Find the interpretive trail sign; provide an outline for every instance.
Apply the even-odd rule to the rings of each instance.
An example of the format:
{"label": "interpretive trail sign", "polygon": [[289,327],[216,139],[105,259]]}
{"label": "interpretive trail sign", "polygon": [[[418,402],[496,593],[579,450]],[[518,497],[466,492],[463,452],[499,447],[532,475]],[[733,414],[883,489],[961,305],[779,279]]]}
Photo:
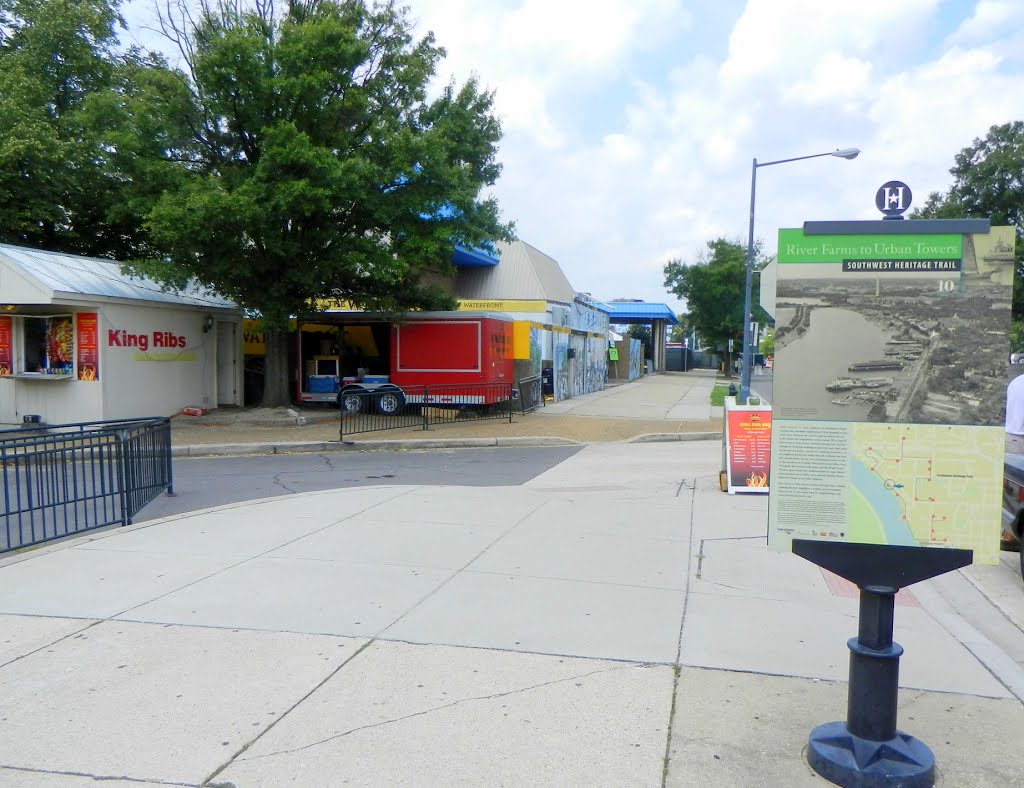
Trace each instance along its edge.
{"label": "interpretive trail sign", "polygon": [[997,563],[999,547],[1007,343],[1012,291],[1014,229],[994,226],[987,234],[926,233],[814,235],[801,228],[779,231],[771,492],[769,504],[770,545],[788,551],[794,538],[910,546],[956,547],[974,550],[974,562]]}

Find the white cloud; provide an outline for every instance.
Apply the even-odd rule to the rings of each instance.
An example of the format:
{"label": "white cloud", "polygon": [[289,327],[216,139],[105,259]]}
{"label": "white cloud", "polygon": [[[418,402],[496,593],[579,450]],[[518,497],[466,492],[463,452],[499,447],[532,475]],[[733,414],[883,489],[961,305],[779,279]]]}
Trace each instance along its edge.
{"label": "white cloud", "polygon": [[811,105],[832,103],[841,104],[848,108],[855,108],[873,92],[874,86],[872,82],[872,65],[855,57],[845,57],[836,52],[829,52],[821,60],[814,64],[807,79],[797,81],[783,91],[783,96],[787,103]]}
{"label": "white cloud", "polygon": [[964,46],[992,40],[993,37],[997,37],[1011,27],[1016,16],[1020,11],[1019,3],[1012,3],[1008,0],[981,0],[977,5],[973,15],[962,23],[953,34],[948,37],[947,44],[954,46]]}
{"label": "white cloud", "polygon": [[723,83],[733,89],[740,89],[749,81],[784,81],[805,73],[809,65],[819,62],[831,53],[841,52],[859,55],[875,52],[886,42],[904,43],[889,50],[891,57],[897,62],[906,49],[905,40],[917,23],[939,5],[939,0],[904,0],[898,3],[887,0],[830,0],[826,3],[816,0],[750,0],[735,26],[729,41],[729,53],[721,69]]}
{"label": "white cloud", "polygon": [[500,154],[505,170],[494,191],[507,218],[515,220],[521,237],[557,259],[576,288],[601,298],[636,297],[678,305],[662,288],[662,267],[672,256],[692,260],[717,236],[746,242],[752,157],[767,161],[855,146],[864,152],[854,161],[824,158],[765,168],[758,175],[756,235],[773,251],[778,226],[798,226],[806,219],[875,218],[874,190],[894,177],[910,184],[920,206],[930,191],[948,189],[954,154],[996,124],[1024,118],[1024,25],[1015,0],[968,2],[932,0],[726,0],[698,3],[687,0],[487,0],[409,0],[422,33],[431,28],[450,55],[440,66],[439,84],[477,73],[483,85],[497,89],[496,104],[505,132]]}

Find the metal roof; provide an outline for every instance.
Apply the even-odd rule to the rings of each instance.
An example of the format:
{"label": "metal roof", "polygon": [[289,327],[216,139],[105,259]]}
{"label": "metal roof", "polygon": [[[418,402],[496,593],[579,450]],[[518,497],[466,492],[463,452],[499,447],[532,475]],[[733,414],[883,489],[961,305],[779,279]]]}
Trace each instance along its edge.
{"label": "metal roof", "polygon": [[45,289],[58,293],[118,298],[213,308],[237,308],[236,304],[196,285],[191,285],[182,292],[165,291],[158,282],[143,276],[129,276],[121,272],[120,264],[114,261],[46,251],[0,243],[0,261],[14,266]]}
{"label": "metal roof", "polygon": [[655,320],[664,320],[670,325],[678,324],[677,317],[667,304],[660,303],[629,301],[608,301],[602,303],[607,309],[610,324],[643,323]]}
{"label": "metal roof", "polygon": [[458,297],[465,299],[545,300],[572,304],[575,292],[556,261],[523,241],[515,241],[511,243],[499,242],[496,246],[500,256],[500,263],[492,267],[460,268],[456,282],[456,290]]}

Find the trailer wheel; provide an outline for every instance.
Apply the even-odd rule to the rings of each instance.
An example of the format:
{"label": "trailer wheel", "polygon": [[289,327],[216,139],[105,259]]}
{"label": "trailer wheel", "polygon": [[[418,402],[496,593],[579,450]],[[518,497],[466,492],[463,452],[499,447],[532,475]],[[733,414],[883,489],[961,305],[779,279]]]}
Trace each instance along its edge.
{"label": "trailer wheel", "polygon": [[377,408],[380,413],[386,415],[393,415],[397,413],[401,410],[405,403],[403,394],[398,390],[388,390],[378,394],[377,399]]}
{"label": "trailer wheel", "polygon": [[360,387],[350,387],[339,392],[337,400],[339,408],[346,413],[353,414],[361,412],[364,408],[367,395],[365,390]]}

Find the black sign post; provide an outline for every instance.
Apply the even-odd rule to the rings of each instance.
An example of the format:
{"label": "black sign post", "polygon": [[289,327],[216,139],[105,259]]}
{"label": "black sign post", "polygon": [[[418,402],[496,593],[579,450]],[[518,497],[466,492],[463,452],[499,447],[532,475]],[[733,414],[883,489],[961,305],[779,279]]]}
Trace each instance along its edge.
{"label": "black sign post", "polygon": [[808,762],[818,774],[845,788],[880,788],[887,786],[906,788],[931,788],[934,784],[935,761],[931,750],[923,742],[896,729],[899,661],[904,649],[893,640],[895,594],[901,588],[972,564],[973,550],[849,543],[793,539],[792,552],[856,584],[861,589],[858,636],[849,640],[850,658],[847,721],[825,723],[813,729],[809,737]]}

